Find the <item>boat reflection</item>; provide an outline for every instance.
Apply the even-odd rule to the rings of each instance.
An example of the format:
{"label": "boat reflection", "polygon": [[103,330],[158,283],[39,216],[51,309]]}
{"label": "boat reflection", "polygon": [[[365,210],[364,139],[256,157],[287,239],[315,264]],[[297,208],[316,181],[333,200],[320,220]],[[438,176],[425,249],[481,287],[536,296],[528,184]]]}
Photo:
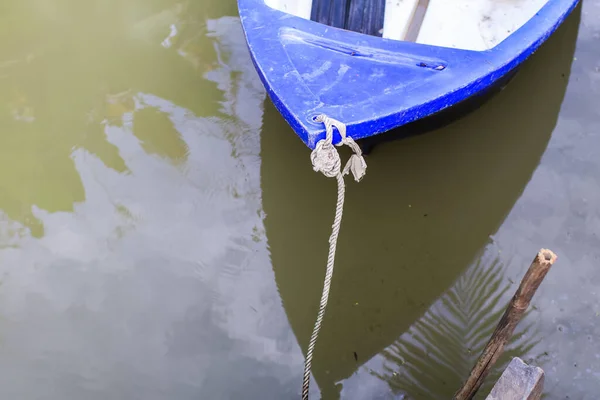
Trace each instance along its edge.
{"label": "boat reflection", "polygon": [[[434,322],[436,301],[476,286],[478,296],[472,306],[478,306],[477,299],[492,296],[503,287],[501,269],[486,265],[469,270],[513,206],[534,172],[553,132],[569,78],[580,16],[579,8],[523,68],[508,87],[474,113],[436,132],[383,145],[367,159],[367,176],[360,184],[348,183],[344,219],[337,252],[336,265],[328,309],[315,351],[313,374],[324,399],[343,397],[360,399],[381,396],[401,396],[402,390],[415,398],[447,397],[459,386],[461,371],[452,372],[443,383],[427,380],[436,376],[437,364],[414,353],[413,370],[393,363],[405,358],[406,334],[420,329],[432,341],[444,332],[441,325],[435,324],[439,331],[423,331]],[[266,214],[265,226],[278,288],[292,328],[302,348],[306,350],[316,315],[323,282],[329,237],[335,204],[336,183],[312,171],[308,152],[269,102],[261,140],[263,208]],[[387,370],[375,371],[381,379],[367,380],[361,366],[380,353],[387,354]],[[478,271],[493,280],[460,286],[457,279],[473,279],[468,271]],[[410,375],[412,384],[396,379],[399,370]],[[450,346],[444,351],[455,356],[465,349]],[[489,327],[482,322],[475,334],[483,335]],[[474,327],[465,326],[456,339]],[[420,396],[418,389],[424,386],[429,389]]]}

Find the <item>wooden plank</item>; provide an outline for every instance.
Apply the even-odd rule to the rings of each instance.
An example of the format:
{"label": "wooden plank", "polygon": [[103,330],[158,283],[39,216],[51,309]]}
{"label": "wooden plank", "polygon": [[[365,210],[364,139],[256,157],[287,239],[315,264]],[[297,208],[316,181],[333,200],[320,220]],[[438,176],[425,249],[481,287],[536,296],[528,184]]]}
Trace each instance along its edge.
{"label": "wooden plank", "polygon": [[386,5],[385,0],[370,0],[367,4],[364,12],[365,14],[363,24],[363,33],[374,36],[382,36],[384,27],[384,17]]}
{"label": "wooden plank", "polygon": [[331,5],[330,1],[317,0],[313,0],[312,3],[311,20],[323,24],[329,25],[330,23]]}
{"label": "wooden plank", "polygon": [[505,312],[466,381],[454,396],[454,400],[471,400],[475,395],[491,369],[503,352],[505,345],[511,337],[515,328],[525,313],[535,293],[553,264],[558,257],[549,249],[541,249],[532,262],[513,297],[509,303]]}
{"label": "wooden plank", "polygon": [[343,29],[345,26],[347,18],[347,12],[349,5],[349,0],[331,0],[332,6],[330,20],[328,24],[329,25],[334,27]]}
{"label": "wooden plank", "polygon": [[404,40],[414,42],[416,41],[419,35],[427,10],[429,6],[429,0],[419,0],[416,9],[408,27]]}
{"label": "wooden plank", "polygon": [[541,368],[528,365],[519,358],[515,356],[512,360],[492,389],[486,400],[540,400],[542,395],[544,382],[544,373]]}
{"label": "wooden plank", "polygon": [[416,41],[417,43],[479,51],[490,49],[505,39],[533,17],[549,0],[513,0],[509,1],[487,0],[430,0],[423,22]]}
{"label": "wooden plank", "polygon": [[374,36],[381,36],[384,25],[385,0],[312,0],[312,9],[311,20],[330,26]]}
{"label": "wooden plank", "polygon": [[397,40],[404,40],[406,36],[412,20],[420,0],[387,0],[385,6],[385,10],[383,30],[383,37],[385,38]]}
{"label": "wooden plank", "polygon": [[265,0],[265,3],[269,6],[275,9],[297,16],[301,18],[310,19],[311,15],[312,4],[312,0]]}

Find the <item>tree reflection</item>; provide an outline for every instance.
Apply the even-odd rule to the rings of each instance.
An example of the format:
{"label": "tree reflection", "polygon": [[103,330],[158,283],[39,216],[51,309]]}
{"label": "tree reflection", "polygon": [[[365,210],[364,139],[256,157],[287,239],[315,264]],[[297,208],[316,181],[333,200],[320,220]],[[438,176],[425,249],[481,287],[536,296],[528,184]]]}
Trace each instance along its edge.
{"label": "tree reflection", "polygon": [[[395,393],[401,393],[411,399],[449,399],[465,380],[492,334],[505,309],[507,300],[517,287],[504,277],[506,268],[497,257],[487,263],[482,257],[467,271],[456,282],[417,322],[393,344],[381,353],[385,359],[382,372],[371,372],[379,378],[386,381]],[[478,393],[478,397],[485,397],[512,357],[528,355],[540,340],[535,331],[535,324],[525,319],[518,327],[516,333],[511,339],[502,356],[486,380]],[[543,363],[543,354],[536,357],[536,363]]]}
{"label": "tree reflection", "polygon": [[[121,126],[125,120],[133,121],[135,136],[140,140],[145,151],[176,163],[186,159],[188,149],[166,114],[146,104],[136,103],[136,96],[141,93],[151,94],[188,110],[196,116],[222,116],[223,91],[216,82],[206,78],[206,73],[219,67],[216,42],[207,29],[207,18],[211,15],[230,11],[232,4],[212,1],[209,8],[203,2],[165,0],[120,2],[95,0],[83,2],[71,0],[25,1],[3,3],[0,24],[0,125],[4,133],[0,136],[0,207],[10,218],[26,225],[34,236],[43,236],[44,228],[31,212],[33,205],[51,212],[73,210],[73,204],[85,200],[84,189],[73,162],[73,150],[82,147],[99,158],[104,164],[118,172],[127,172],[127,167],[118,150],[106,137],[105,126]],[[171,25],[178,28],[171,47],[160,45],[169,34]]]}
{"label": "tree reflection", "polygon": [[[207,78],[220,87],[235,90],[222,92],[219,106],[233,111],[227,119],[199,117],[179,105],[151,93],[128,91],[107,94],[106,109],[99,106],[91,116],[126,163],[127,173],[117,173],[87,148],[73,150],[73,160],[85,189],[86,200],[76,205],[74,212],[36,212],[47,230],[43,238],[6,241],[5,236],[18,234],[19,225],[0,213],[0,246],[17,244],[21,248],[2,251],[1,277],[11,276],[1,290],[2,336],[0,366],[5,382],[0,393],[19,393],[21,398],[44,398],[50,381],[55,398],[156,398],[191,399],[287,399],[297,397],[303,357],[290,330],[270,268],[267,244],[262,223],[259,165],[261,110],[265,94],[245,50],[238,19],[224,18],[210,22],[214,41],[233,62]],[[166,139],[180,134],[187,150],[185,169],[168,162],[180,156],[179,141]],[[163,134],[153,140],[146,130]]]}

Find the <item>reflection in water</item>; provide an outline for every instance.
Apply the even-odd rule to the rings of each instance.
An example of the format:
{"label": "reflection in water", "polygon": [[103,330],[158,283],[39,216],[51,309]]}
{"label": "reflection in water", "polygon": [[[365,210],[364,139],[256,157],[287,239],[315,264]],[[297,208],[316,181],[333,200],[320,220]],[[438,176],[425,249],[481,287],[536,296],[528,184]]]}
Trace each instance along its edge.
{"label": "reflection in water", "polygon": [[[509,212],[533,173],[554,129],[570,72],[579,18],[578,10],[526,65],[505,90],[475,113],[439,131],[382,146],[367,161],[370,170],[360,185],[349,184],[329,306],[315,351],[313,374],[324,398],[388,398],[390,389],[371,374],[372,365],[361,366],[398,341],[427,311],[465,273]],[[308,153],[270,104],[266,109],[262,141],[262,182],[266,232],[278,287],[288,318],[302,348],[306,349],[318,308],[335,197],[335,183],[311,171]],[[428,375],[434,377],[435,363],[417,364],[422,369],[412,389]],[[447,393],[443,383],[427,381],[432,394]],[[465,349],[456,348],[448,351],[458,354]],[[391,386],[397,389],[398,382],[392,380]]]}
{"label": "reflection in water", "polygon": [[[21,23],[11,27],[0,56],[21,64],[0,64],[0,104],[1,143],[0,249],[0,397],[26,399],[154,399],[289,398],[298,393],[303,360],[281,306],[271,270],[261,212],[259,138],[265,94],[248,56],[237,18],[205,19],[202,2],[190,2],[182,9],[171,1],[139,2],[81,2],[55,0],[43,2],[28,15],[17,0],[8,6]],[[34,57],[20,59],[17,50],[10,51],[10,42],[29,39],[39,33],[29,47]],[[177,31],[169,47],[160,45],[176,25]],[[42,37],[38,23],[47,30],[49,39]]]}
{"label": "reflection in water", "polygon": [[[154,0],[113,1],[15,0],[3,5],[0,28],[0,257],[0,398],[21,398],[266,399],[297,398],[300,389],[304,350],[312,329],[320,296],[335,196],[335,184],[311,170],[308,153],[268,101],[261,135],[265,93],[250,61],[237,18],[209,18],[235,12],[235,2]],[[383,146],[369,159],[369,174],[357,187],[350,182],[329,309],[316,351],[313,371],[324,398],[344,397],[361,399],[376,398],[376,393],[415,391],[436,365],[428,363],[394,366],[391,357],[419,327],[422,316],[434,316],[444,293],[458,282],[475,282],[466,272],[522,191],[543,152],[555,122],[569,73],[578,16],[562,28],[500,96],[476,113],[439,132]],[[443,387],[429,387],[430,393],[443,393]],[[393,374],[410,371],[404,379]]]}
{"label": "reflection in water", "polygon": [[[203,17],[204,13],[186,9],[179,4],[137,23],[133,22],[143,10],[134,8],[135,2],[120,6],[124,13],[121,18],[113,18],[115,10],[105,2],[95,1],[89,4],[95,12],[82,10],[70,0],[44,2],[45,7],[26,7],[33,1],[8,3],[2,17],[8,22],[2,29],[10,29],[0,48],[5,59],[0,62],[0,103],[7,106],[0,113],[0,123],[6,132],[14,132],[0,137],[0,180],[11,192],[4,190],[0,199],[0,207],[13,219],[21,221],[39,238],[43,233],[43,227],[30,211],[33,204],[49,211],[72,211],[72,203],[84,200],[83,188],[70,156],[74,148],[92,148],[105,164],[122,173],[126,168],[114,144],[106,141],[102,120],[119,121],[122,115],[133,111],[132,95],[138,92],[151,93],[187,109],[199,116],[214,116],[219,110],[217,99],[223,97],[216,83],[206,79],[175,49],[167,52],[151,40],[164,31],[174,22],[184,25],[179,38],[208,60],[217,58],[209,56],[216,50],[211,40],[194,32],[193,18]],[[155,137],[141,137],[150,148],[165,148],[165,134]],[[28,53],[8,47],[21,39],[29,43]],[[148,118],[152,124],[153,113],[142,113],[137,123],[143,128],[142,118]],[[172,2],[161,1],[163,7]],[[29,151],[20,150],[25,145]]]}
{"label": "reflection in water", "polygon": [[[83,200],[83,189],[69,155],[75,147],[93,148],[96,155],[115,170],[122,172],[125,166],[114,146],[106,141],[101,122],[105,120],[118,122],[124,114],[133,111],[133,95],[139,92],[150,93],[179,105],[199,116],[216,116],[222,109],[216,99],[223,97],[215,82],[204,78],[202,73],[219,68],[228,60],[217,56],[218,49],[209,38],[204,21],[207,10],[197,2],[175,3],[170,0],[156,1],[153,10],[136,2],[86,2],[86,9],[81,9],[73,1],[55,0],[46,2],[42,8],[34,1],[10,2],[3,13],[4,29],[9,30],[0,46],[0,81],[0,103],[6,104],[5,110],[0,110],[0,123],[6,131],[20,132],[14,135],[2,135],[0,142],[0,181],[20,180],[6,185],[13,188],[10,193],[3,193],[1,208],[12,218],[22,221],[39,237],[44,232],[42,227],[29,211],[33,203],[49,211],[72,211],[71,203]],[[149,131],[158,132],[154,137],[144,128],[148,125],[168,122],[149,110],[136,117],[137,124],[136,133],[150,151],[162,151],[179,156],[185,153],[184,144],[173,142],[172,148],[166,148],[169,142],[158,128]],[[168,52],[159,44],[174,24],[181,26]],[[30,46],[27,53],[9,46],[20,39]],[[29,146],[29,152],[18,151],[17,146]],[[231,11],[231,4],[219,6]],[[32,158],[15,160],[16,155]],[[44,168],[50,162],[53,168]]]}
{"label": "reflection in water", "polygon": [[[374,375],[387,382],[395,393],[402,393],[408,398],[431,399],[450,399],[469,374],[505,310],[506,304],[502,301],[516,289],[505,279],[503,266],[496,257],[489,264],[484,260],[480,259],[459,278],[456,283],[437,300],[419,320],[393,344],[380,354],[384,359],[380,371],[373,371]],[[535,326],[530,322],[519,326],[516,334],[510,339],[515,346],[506,348],[505,352],[492,371],[478,393],[477,398],[485,397],[512,357],[527,355],[539,341],[534,334]],[[542,359],[537,357],[538,363]]]}
{"label": "reflection in water", "polygon": [[[505,268],[499,264],[499,257],[487,262],[490,257],[482,256],[428,309],[425,315],[415,322],[407,332],[364,367],[370,373],[387,382],[393,393],[403,393],[403,398],[416,399],[449,399],[468,375],[491,335],[518,283],[505,278]],[[549,353],[535,347],[541,340],[534,321],[525,318],[516,331],[503,355],[477,394],[476,398],[484,398],[513,356],[525,357],[527,362],[543,367]],[[564,78],[563,68],[569,64],[567,57],[572,55],[581,14],[581,5],[541,53],[538,58],[553,57],[552,46],[562,46],[560,53],[564,55],[563,63],[552,73],[555,79],[559,74]],[[526,316],[536,311],[535,307],[526,312]],[[560,94],[566,89],[562,86]]]}

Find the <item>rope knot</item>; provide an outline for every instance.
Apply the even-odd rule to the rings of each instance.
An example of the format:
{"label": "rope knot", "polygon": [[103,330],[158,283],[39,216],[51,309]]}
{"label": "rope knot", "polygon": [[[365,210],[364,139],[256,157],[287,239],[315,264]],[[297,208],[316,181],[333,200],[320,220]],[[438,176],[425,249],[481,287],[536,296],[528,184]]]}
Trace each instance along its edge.
{"label": "rope knot", "polygon": [[[335,177],[340,173],[344,176],[351,172],[358,183],[365,175],[367,166],[363,156],[359,145],[350,137],[346,136],[346,128],[345,124],[321,114],[314,120],[324,123],[326,128],[326,138],[318,142],[311,154],[311,159],[314,171],[321,172],[327,177]],[[333,144],[333,130],[334,126],[339,132],[342,140],[337,144],[338,146],[345,145],[349,146],[354,152],[342,171],[341,169],[341,159]]]}
{"label": "rope knot", "polygon": [[334,177],[340,173],[341,169],[341,159],[337,151],[332,143],[325,141],[321,141],[317,143],[315,150],[311,154],[311,160],[313,165],[313,169],[317,172],[321,172],[328,177]]}

